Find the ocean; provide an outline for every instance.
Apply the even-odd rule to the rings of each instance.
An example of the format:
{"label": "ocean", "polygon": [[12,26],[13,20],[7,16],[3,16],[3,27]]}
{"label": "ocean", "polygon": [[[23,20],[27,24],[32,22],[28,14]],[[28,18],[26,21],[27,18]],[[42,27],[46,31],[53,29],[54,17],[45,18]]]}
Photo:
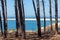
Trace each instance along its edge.
{"label": "ocean", "polygon": [[[31,31],[37,30],[37,21],[35,20],[27,20],[29,19],[25,20],[25,30],[33,30]],[[11,29],[16,29],[16,20],[8,20],[7,23],[8,25],[8,29],[13,30]],[[50,20],[46,20],[46,26],[50,25]],[[44,20],[41,20],[41,27],[44,27]],[[52,23],[56,23],[55,22],[53,19]],[[3,26],[3,21],[2,24]],[[59,22],[60,22],[60,21],[59,20]]]}

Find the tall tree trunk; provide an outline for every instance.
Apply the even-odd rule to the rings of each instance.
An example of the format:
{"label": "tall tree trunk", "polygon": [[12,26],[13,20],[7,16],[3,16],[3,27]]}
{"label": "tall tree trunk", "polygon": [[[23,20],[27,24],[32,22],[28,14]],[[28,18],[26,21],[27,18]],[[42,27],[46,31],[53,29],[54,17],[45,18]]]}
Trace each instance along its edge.
{"label": "tall tree trunk", "polygon": [[44,33],[46,30],[46,22],[45,11],[44,0],[42,0],[43,9],[44,17]]}
{"label": "tall tree trunk", "polygon": [[5,32],[5,37],[7,37],[7,6],[6,2],[7,4],[6,0],[4,0],[5,7],[4,5],[4,7],[5,11],[4,9],[5,13],[5,27],[4,30],[5,28],[4,34]]}
{"label": "tall tree trunk", "polygon": [[22,1],[23,0],[18,0],[18,6],[19,10],[20,20],[22,32],[23,35],[21,36],[24,36],[23,39],[24,38],[26,37],[24,35],[25,31],[24,32],[25,29],[23,19],[22,7],[22,3],[21,5]]}
{"label": "tall tree trunk", "polygon": [[49,3],[50,7],[49,5],[50,9],[50,20],[51,28],[51,32],[53,30],[52,25],[52,11],[51,0],[49,0]]}
{"label": "tall tree trunk", "polygon": [[23,19],[23,29],[22,29],[24,33],[24,38],[26,38],[25,31],[25,16],[24,5],[23,0],[22,1],[22,7]]}
{"label": "tall tree trunk", "polygon": [[7,16],[5,12],[5,6],[4,5],[5,1],[3,0],[1,0],[2,8],[3,17],[4,21],[4,38],[7,38],[7,20],[6,16]]}
{"label": "tall tree trunk", "polygon": [[34,10],[36,18],[37,20],[37,15],[38,17],[37,12],[35,5],[34,0],[32,0]]}
{"label": "tall tree trunk", "polygon": [[19,22],[18,19],[19,21],[18,16],[18,12],[17,5],[18,7],[17,2],[17,0],[15,0],[15,9],[16,21],[16,37],[18,37],[18,33],[19,27]]}
{"label": "tall tree trunk", "polygon": [[38,32],[38,36],[41,37],[41,29],[40,18],[40,7],[39,0],[36,0],[37,6],[37,20]]}
{"label": "tall tree trunk", "polygon": [[0,25],[1,33],[3,36],[3,32],[2,23],[1,12],[0,10]]}
{"label": "tall tree trunk", "polygon": [[56,23],[55,24],[56,32],[58,32],[58,0],[55,0],[55,21]]}
{"label": "tall tree trunk", "polygon": [[7,19],[7,4],[6,0],[5,1],[5,10],[6,16],[5,14],[6,17],[6,21]]}
{"label": "tall tree trunk", "polygon": [[[33,5],[35,14],[36,16],[37,23],[38,29],[38,36],[41,37],[41,26],[40,22],[37,22],[41,20],[39,19],[38,19],[40,16],[39,14],[39,17],[38,16],[39,12],[38,14],[35,6],[34,0],[32,0]],[[40,7],[39,10],[40,12]],[[40,30],[39,28],[40,26]],[[37,0],[37,1],[38,1],[39,0]],[[40,6],[40,5],[39,4],[39,6]]]}

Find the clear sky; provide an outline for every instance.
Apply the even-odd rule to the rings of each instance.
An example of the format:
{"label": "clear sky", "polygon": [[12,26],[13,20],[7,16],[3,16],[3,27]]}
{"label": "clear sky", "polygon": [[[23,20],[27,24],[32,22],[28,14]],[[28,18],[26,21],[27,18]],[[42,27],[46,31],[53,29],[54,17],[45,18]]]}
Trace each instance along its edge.
{"label": "clear sky", "polygon": [[[25,12],[25,17],[35,17],[34,11],[32,3],[32,0],[24,0],[24,4]],[[14,0],[7,0],[7,7],[8,17],[15,17],[15,13],[14,6]],[[46,17],[47,17],[51,16],[49,14],[49,0],[44,0],[45,4],[45,9]],[[54,7],[55,9],[54,4],[54,0],[52,0],[52,16],[55,17],[55,12]],[[43,13],[42,6],[42,0],[38,1],[40,2],[40,11],[41,15],[40,13],[41,17],[43,17]],[[58,11],[59,9],[58,14],[59,15],[60,15],[60,0],[58,0]],[[36,1],[35,0],[35,2],[36,2]],[[59,17],[60,17],[60,16],[59,16]]]}

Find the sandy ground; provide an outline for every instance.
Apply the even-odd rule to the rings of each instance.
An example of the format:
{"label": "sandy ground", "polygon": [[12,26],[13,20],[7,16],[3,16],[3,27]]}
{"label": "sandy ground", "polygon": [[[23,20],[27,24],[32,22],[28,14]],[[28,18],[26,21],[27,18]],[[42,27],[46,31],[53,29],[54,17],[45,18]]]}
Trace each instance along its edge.
{"label": "sandy ground", "polygon": [[[0,40],[60,40],[60,30],[59,31],[58,34],[56,34],[55,29],[55,24],[52,24],[53,28],[53,31],[50,30],[51,26],[50,25],[46,27],[46,33],[44,33],[44,28],[43,27],[41,28],[42,32],[41,35],[42,33],[42,37],[38,37],[37,30],[33,32],[34,31],[30,30],[26,31],[26,39],[24,39],[22,33],[19,33],[19,37],[17,39],[15,36],[15,31],[14,30],[12,31],[13,30],[8,30],[8,33],[7,38],[4,38],[3,35],[2,36],[0,32]],[[60,29],[60,23],[58,23],[58,25],[59,29]]]}
{"label": "sandy ground", "polygon": [[8,33],[8,34],[7,38],[2,38],[4,37],[0,35],[0,40],[56,40],[60,40],[60,34],[55,34],[54,30],[53,32],[50,32],[42,33],[42,37],[38,37],[37,33],[33,32],[26,32],[26,39],[25,39],[21,36],[24,36],[22,35],[20,33],[18,38],[15,37],[15,33]]}

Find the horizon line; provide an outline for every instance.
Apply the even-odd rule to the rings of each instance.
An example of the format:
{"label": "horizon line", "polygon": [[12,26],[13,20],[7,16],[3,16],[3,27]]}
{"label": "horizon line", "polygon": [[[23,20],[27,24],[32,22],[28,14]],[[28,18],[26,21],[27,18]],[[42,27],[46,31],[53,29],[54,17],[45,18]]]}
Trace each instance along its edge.
{"label": "horizon line", "polygon": [[[25,20],[36,20],[36,18],[25,18]],[[14,18],[9,18],[6,20],[17,20]],[[46,21],[50,21],[50,18],[46,18]],[[52,21],[55,21],[55,18],[52,18]],[[41,20],[44,20],[44,18],[41,18]],[[57,19],[60,20],[60,18]],[[2,18],[2,20],[3,20],[3,19]]]}

